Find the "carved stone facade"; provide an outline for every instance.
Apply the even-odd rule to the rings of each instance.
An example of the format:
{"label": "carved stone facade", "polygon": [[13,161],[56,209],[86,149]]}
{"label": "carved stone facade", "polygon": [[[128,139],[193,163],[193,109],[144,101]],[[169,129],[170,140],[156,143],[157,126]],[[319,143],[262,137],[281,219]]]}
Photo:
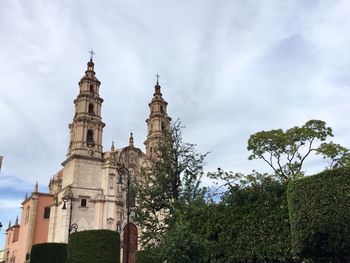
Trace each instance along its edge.
{"label": "carved stone facade", "polygon": [[[118,168],[123,167],[127,168],[132,178],[139,181],[141,168],[149,167],[149,160],[156,144],[161,138],[163,129],[169,125],[171,119],[167,114],[167,102],[163,99],[158,81],[151,101],[149,105],[150,111],[149,117],[146,121],[148,129],[148,133],[145,141],[146,153],[134,146],[134,139],[131,133],[128,145],[124,147],[116,147],[113,142],[109,151],[103,152],[103,130],[105,126],[102,120],[101,109],[103,100],[99,95],[101,82],[97,78],[94,69],[94,63],[91,58],[87,65],[87,70],[79,82],[79,93],[74,101],[75,109],[73,120],[69,125],[70,137],[66,159],[62,162],[63,168],[52,177],[49,184],[49,193],[38,193],[37,185],[31,197],[24,199],[21,226],[17,223],[13,226],[9,226],[7,233],[7,240],[4,248],[8,256],[6,262],[10,262],[10,256],[15,255],[19,262],[25,262],[26,256],[30,251],[32,245],[39,242],[62,242],[67,243],[69,234],[73,231],[79,231],[97,229],[107,229],[121,232],[121,238],[125,237],[127,222],[126,194],[127,190],[124,177],[124,184],[119,184],[120,180]],[[130,244],[129,263],[135,262],[135,253],[137,249],[137,238],[138,228],[133,222],[133,209],[131,209],[130,225]],[[125,259],[125,251],[120,255]],[[40,222],[40,226],[36,226],[36,222]]]}
{"label": "carved stone facade", "polygon": [[[69,231],[78,231],[94,229],[106,229],[115,230],[120,229],[122,238],[126,223],[126,185],[118,184],[119,177],[117,169],[124,165],[128,170],[132,178],[139,180],[141,167],[146,167],[149,163],[148,159],[152,156],[152,152],[156,143],[161,139],[162,132],[169,124],[171,119],[167,114],[167,102],[163,99],[160,86],[157,81],[152,100],[149,105],[150,109],[150,114],[147,120],[148,132],[145,142],[146,152],[134,146],[133,134],[131,133],[128,146],[119,148],[112,143],[110,151],[103,152],[102,143],[104,125],[101,115],[101,107],[103,100],[99,95],[99,90],[101,83],[95,76],[94,63],[90,59],[85,74],[79,83],[79,94],[74,101],[75,107],[75,114],[72,122],[69,126],[70,130],[70,141],[66,160],[62,164],[64,168],[52,178],[49,186],[50,194],[54,195],[54,201],[52,205],[48,236],[48,242],[67,242]],[[135,244],[132,248],[130,262],[134,262]],[[138,233],[137,228],[131,226],[132,233]],[[131,237],[131,240],[137,240],[137,237]],[[129,218],[132,225],[133,216]],[[61,209],[65,205],[66,209]]]}

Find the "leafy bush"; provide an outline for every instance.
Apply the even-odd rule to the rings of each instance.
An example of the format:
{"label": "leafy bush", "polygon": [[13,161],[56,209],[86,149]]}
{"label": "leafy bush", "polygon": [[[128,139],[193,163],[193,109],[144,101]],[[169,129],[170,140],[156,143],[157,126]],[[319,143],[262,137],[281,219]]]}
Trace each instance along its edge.
{"label": "leafy bush", "polygon": [[291,182],[288,187],[288,202],[292,236],[292,247],[294,252],[300,256],[315,259],[319,262],[325,259],[334,259],[338,262],[350,262],[350,176],[350,168],[340,168],[335,170],[328,170],[316,175]]}
{"label": "leafy bush", "polygon": [[67,261],[67,244],[63,243],[43,243],[39,244],[36,244],[32,246],[32,248],[30,256],[30,262],[33,263],[48,263],[46,262],[55,263],[66,263]]}
{"label": "leafy bush", "polygon": [[253,183],[244,187],[238,185],[232,188],[223,201],[223,218],[219,227],[217,248],[216,250],[218,262],[292,262],[292,257],[290,241],[290,229],[287,202],[286,193],[286,184],[280,183],[271,179]]}
{"label": "leafy bush", "polygon": [[68,248],[68,263],[85,263],[87,262],[92,263],[120,263],[120,237],[118,232],[107,230],[90,230],[86,231],[78,232],[71,234],[69,241]]}
{"label": "leafy bush", "polygon": [[156,254],[153,250],[141,250],[136,252],[136,263],[158,263],[160,262],[157,255]]}

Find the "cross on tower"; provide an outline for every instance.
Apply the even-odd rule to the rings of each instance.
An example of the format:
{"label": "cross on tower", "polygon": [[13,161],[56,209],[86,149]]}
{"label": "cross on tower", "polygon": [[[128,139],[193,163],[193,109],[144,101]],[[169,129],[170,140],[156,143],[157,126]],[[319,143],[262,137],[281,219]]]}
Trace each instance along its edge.
{"label": "cross on tower", "polygon": [[89,50],[90,56],[90,61],[94,60],[93,59],[93,55],[95,55],[94,51],[93,53],[93,48],[90,52]]}
{"label": "cross on tower", "polygon": [[159,79],[160,77],[158,73],[157,74],[156,76],[157,80],[157,86],[159,83]]}

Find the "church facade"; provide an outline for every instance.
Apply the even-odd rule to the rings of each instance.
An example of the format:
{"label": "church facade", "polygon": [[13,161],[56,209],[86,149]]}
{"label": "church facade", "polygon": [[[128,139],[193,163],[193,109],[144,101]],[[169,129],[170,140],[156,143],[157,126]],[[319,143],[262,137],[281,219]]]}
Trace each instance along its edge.
{"label": "church facade", "polygon": [[[121,178],[124,174],[118,174],[119,168],[124,166],[132,179],[138,180],[141,176],[140,171],[142,167],[147,167],[155,145],[161,138],[163,129],[167,127],[171,120],[167,113],[167,102],[163,99],[160,86],[157,80],[152,100],[149,104],[150,113],[146,121],[148,131],[144,142],[146,150],[145,152],[134,146],[132,132],[127,146],[119,148],[115,146],[113,142],[109,151],[104,151],[102,144],[105,124],[102,120],[101,110],[103,101],[99,94],[101,82],[97,79],[92,58],[87,64],[87,68],[84,75],[79,82],[79,92],[74,102],[74,114],[73,121],[69,125],[69,143],[66,157],[62,164],[63,168],[50,179],[49,188],[49,193],[38,193],[37,188],[28,199],[43,194],[46,198],[50,198],[50,204],[42,207],[44,215],[36,215],[36,217],[46,216],[47,225],[44,230],[46,242],[62,242],[67,243],[69,234],[75,231],[80,231],[96,229],[106,229],[118,231],[125,237],[125,231],[127,224],[127,214],[126,199],[127,195],[126,178]],[[7,238],[5,246],[5,255],[9,255],[5,262],[25,262],[32,245],[37,243],[22,224],[23,219],[20,226],[17,222],[16,227],[9,225]],[[129,262],[133,262],[137,248],[137,226],[133,223],[133,219],[131,215],[129,226],[131,235],[129,243]],[[26,213],[36,213],[33,207],[27,205],[25,210],[22,206],[22,220]],[[14,229],[19,232],[15,241],[11,240],[10,233]],[[22,240],[26,240],[26,246],[18,246]],[[120,184],[120,179],[123,179],[124,183]],[[10,259],[10,255],[16,255]]]}

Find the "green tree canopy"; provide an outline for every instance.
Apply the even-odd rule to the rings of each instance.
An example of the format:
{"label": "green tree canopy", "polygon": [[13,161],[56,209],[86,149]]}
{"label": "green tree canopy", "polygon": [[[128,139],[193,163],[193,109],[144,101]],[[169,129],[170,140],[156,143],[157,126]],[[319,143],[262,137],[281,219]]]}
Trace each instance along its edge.
{"label": "green tree canopy", "polygon": [[163,132],[163,137],[156,147],[154,157],[150,160],[151,164],[149,170],[144,169],[141,174],[143,179],[139,182],[135,182],[136,188],[138,206],[137,215],[137,220],[140,225],[142,230],[141,237],[141,242],[144,247],[150,247],[158,245],[161,241],[166,231],[174,222],[173,214],[176,209],[183,204],[187,204],[203,194],[203,189],[199,186],[203,173],[204,159],[207,154],[200,154],[195,151],[195,145],[183,142],[182,137],[182,126],[180,121],[176,121],[170,125],[170,127]]}
{"label": "green tree canopy", "polygon": [[333,160],[331,167],[336,166],[341,166],[346,165],[345,156],[349,156],[347,149],[339,145],[324,142],[330,137],[333,137],[332,129],[326,126],[326,122],[319,120],[310,120],[300,127],[296,126],[285,131],[281,129],[257,132],[249,137],[248,144],[248,150],[251,151],[250,160],[257,159],[261,159],[265,161],[282,180],[288,180],[303,175],[303,165],[307,157],[313,152],[323,155],[324,158]]}

